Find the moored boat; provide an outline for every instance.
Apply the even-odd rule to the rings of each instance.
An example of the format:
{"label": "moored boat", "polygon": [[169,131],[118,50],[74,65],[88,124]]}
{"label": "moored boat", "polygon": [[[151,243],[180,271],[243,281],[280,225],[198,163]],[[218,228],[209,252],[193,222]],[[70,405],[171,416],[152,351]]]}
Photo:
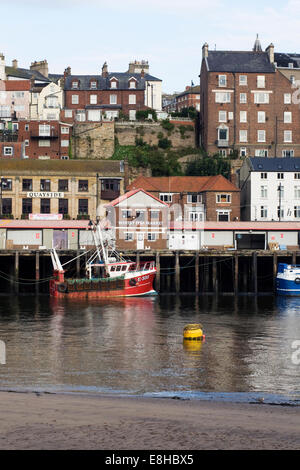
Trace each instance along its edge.
{"label": "moored boat", "polygon": [[[76,298],[89,297],[94,298],[138,296],[155,294],[156,292],[153,287],[156,271],[155,262],[151,261],[140,263],[133,262],[125,259],[115,250],[110,249],[108,245],[104,243],[101,230],[100,225],[92,224],[91,229],[92,230],[95,244],[95,249],[87,261],[85,267],[86,273],[86,277],[80,279],[74,278],[66,278],[64,268],[60,261],[58,254],[54,247],[51,251],[51,256],[54,272],[53,279],[50,280],[50,295],[57,298]],[[85,252],[79,256],[85,255]]]}
{"label": "moored boat", "polygon": [[277,294],[281,295],[290,296],[300,296],[300,265],[291,265],[284,263],[279,263],[278,266],[276,280],[276,290]]}

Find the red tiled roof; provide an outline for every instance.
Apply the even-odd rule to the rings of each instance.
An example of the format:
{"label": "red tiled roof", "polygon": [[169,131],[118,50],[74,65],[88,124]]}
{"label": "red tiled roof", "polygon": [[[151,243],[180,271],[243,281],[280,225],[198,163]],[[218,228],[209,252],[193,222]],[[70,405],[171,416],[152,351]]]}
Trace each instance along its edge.
{"label": "red tiled roof", "polygon": [[30,80],[5,80],[4,83],[4,90],[7,91],[29,91],[31,87],[31,83]]}
{"label": "red tiled roof", "polygon": [[148,177],[140,176],[129,185],[127,189],[132,190],[138,188],[142,188],[147,191],[168,192],[178,193],[179,192],[191,192],[214,191],[241,191],[237,187],[222,175],[217,175],[215,176],[184,176],[162,177]]}
{"label": "red tiled roof", "polygon": [[108,206],[115,206],[122,202],[122,201],[127,199],[134,195],[135,194],[141,191],[152,198],[158,201],[163,205],[168,206],[168,204],[160,200],[142,188],[138,188],[136,189],[132,189],[132,190],[127,192],[121,196],[116,199],[112,201],[108,204],[106,204],[106,208]]}

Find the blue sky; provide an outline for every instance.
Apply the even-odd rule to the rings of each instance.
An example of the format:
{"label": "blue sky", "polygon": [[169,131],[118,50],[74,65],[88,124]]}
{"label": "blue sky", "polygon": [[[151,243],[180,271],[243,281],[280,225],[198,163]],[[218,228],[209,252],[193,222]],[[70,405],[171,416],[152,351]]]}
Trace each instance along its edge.
{"label": "blue sky", "polygon": [[300,52],[300,0],[289,0],[285,2],[274,0],[255,0],[251,2],[212,0],[83,0],[48,0],[47,4],[41,0],[0,0],[0,50],[6,57],[7,65],[16,57],[20,67],[29,68],[31,61],[47,59],[51,73],[62,73],[67,66],[71,66],[73,74],[100,74],[102,64],[107,60],[109,71],[116,72],[126,71],[130,60],[148,60],[150,64],[150,73],[163,80],[163,92],[181,91],[192,82],[198,85],[201,60],[201,49],[204,42],[208,42],[210,49],[227,50],[250,50],[258,32],[263,49],[272,41],[275,46],[275,52]]}

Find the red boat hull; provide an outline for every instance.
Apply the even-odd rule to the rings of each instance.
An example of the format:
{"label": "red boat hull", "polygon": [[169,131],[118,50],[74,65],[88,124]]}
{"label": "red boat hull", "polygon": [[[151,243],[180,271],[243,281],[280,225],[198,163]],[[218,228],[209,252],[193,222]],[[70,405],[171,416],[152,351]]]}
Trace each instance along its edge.
{"label": "red boat hull", "polygon": [[[95,289],[69,290],[67,281],[63,283],[57,280],[50,280],[50,295],[57,298],[97,298],[120,297],[139,296],[152,294],[156,293],[153,287],[153,283],[155,278],[156,272],[146,273],[129,279],[125,279],[120,282],[121,286],[117,288],[107,289]],[[61,291],[65,289],[65,292]]]}

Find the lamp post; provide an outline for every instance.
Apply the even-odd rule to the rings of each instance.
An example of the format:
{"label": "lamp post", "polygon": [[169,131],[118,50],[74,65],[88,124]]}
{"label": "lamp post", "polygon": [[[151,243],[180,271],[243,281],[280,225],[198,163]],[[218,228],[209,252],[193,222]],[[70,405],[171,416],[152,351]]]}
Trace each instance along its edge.
{"label": "lamp post", "polygon": [[281,220],[281,203],[282,191],[281,193],[282,186],[280,182],[277,190],[279,191],[279,207],[278,216],[280,222]]}

